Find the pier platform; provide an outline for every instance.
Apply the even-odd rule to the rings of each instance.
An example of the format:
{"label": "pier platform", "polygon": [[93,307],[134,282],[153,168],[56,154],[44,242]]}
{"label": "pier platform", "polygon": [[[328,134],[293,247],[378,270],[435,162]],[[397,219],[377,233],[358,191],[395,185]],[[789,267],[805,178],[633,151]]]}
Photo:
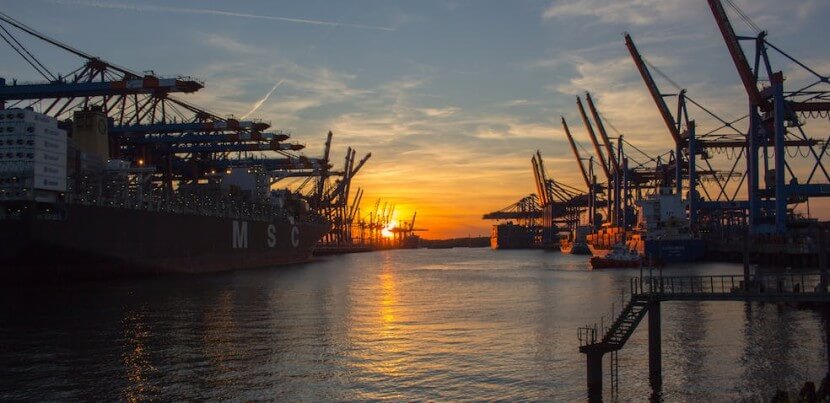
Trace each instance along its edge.
{"label": "pier platform", "polygon": [[[628,299],[612,323],[582,327],[578,329],[579,351],[586,355],[588,396],[590,401],[602,401],[603,380],[602,359],[605,354],[611,353],[612,389],[617,384],[616,352],[622,349],[641,321],[648,316],[649,379],[652,389],[659,392],[662,383],[660,303],[668,301],[744,301],[749,302],[830,304],[830,293],[828,289],[828,276],[826,271],[811,273],[791,273],[747,275],[673,276],[643,276],[630,279]],[[830,357],[830,342],[828,342],[828,357]]]}

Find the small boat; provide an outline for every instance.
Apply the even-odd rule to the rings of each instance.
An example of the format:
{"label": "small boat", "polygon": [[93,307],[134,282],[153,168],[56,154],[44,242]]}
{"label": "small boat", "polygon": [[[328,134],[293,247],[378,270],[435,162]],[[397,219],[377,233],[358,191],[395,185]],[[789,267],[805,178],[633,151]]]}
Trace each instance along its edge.
{"label": "small boat", "polygon": [[624,244],[615,244],[612,247],[610,252],[603,257],[596,256],[591,258],[590,262],[593,269],[614,268],[637,268],[642,266],[642,257],[635,251],[627,249]]}
{"label": "small boat", "polygon": [[575,242],[566,240],[562,240],[560,245],[560,249],[562,253],[568,254],[579,255],[591,255],[591,252],[589,248],[587,243],[583,242]]}

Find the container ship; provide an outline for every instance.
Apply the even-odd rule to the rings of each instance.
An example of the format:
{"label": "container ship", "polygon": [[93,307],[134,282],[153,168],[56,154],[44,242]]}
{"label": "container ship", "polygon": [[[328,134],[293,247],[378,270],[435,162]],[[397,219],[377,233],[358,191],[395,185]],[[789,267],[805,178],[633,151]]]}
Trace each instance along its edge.
{"label": "container ship", "polygon": [[658,192],[638,201],[637,228],[628,235],[625,245],[631,250],[636,251],[650,261],[661,263],[690,262],[703,259],[705,251],[705,241],[693,235],[690,229],[690,223],[686,213],[686,206],[679,194],[673,193],[672,188],[662,187]]}
{"label": "container ship", "polygon": [[286,190],[272,190],[266,170],[254,160],[238,160],[220,172],[212,172],[204,178],[171,186],[158,183],[157,169],[138,161],[108,159],[108,117],[100,111],[86,109],[75,112],[72,121],[59,122],[55,118],[26,109],[0,109],[0,244],[0,276],[43,280],[73,277],[109,277],[155,273],[198,273],[289,264],[308,260],[315,245],[332,227],[326,219],[312,210],[301,196]]}
{"label": "container ship", "polygon": [[491,231],[491,236],[490,240],[492,249],[529,249],[534,247],[534,234],[531,229],[526,226],[514,224],[511,222],[501,224],[493,225]]}
{"label": "container ship", "polygon": [[599,230],[586,236],[586,242],[591,255],[597,257],[603,257],[610,253],[615,245],[618,244],[625,243],[628,233],[624,228],[612,225],[609,223],[603,223]]}

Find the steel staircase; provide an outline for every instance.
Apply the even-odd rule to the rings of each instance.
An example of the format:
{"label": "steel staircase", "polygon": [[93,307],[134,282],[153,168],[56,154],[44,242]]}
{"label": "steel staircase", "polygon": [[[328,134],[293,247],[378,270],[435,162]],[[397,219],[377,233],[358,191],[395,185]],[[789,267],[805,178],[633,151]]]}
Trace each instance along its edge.
{"label": "steel staircase", "polygon": [[620,350],[631,335],[647,312],[647,301],[636,299],[632,299],[620,313],[616,320],[609,328],[600,342],[607,344],[610,350]]}

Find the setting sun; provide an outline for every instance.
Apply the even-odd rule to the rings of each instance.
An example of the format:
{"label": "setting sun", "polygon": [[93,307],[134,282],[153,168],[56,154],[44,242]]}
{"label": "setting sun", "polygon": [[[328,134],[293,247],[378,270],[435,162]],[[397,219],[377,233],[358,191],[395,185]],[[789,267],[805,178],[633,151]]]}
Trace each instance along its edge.
{"label": "setting sun", "polygon": [[383,228],[381,232],[382,236],[386,238],[390,238],[394,237],[394,232],[393,234],[392,229],[396,228],[398,225],[398,221],[393,219],[388,223],[387,227]]}

